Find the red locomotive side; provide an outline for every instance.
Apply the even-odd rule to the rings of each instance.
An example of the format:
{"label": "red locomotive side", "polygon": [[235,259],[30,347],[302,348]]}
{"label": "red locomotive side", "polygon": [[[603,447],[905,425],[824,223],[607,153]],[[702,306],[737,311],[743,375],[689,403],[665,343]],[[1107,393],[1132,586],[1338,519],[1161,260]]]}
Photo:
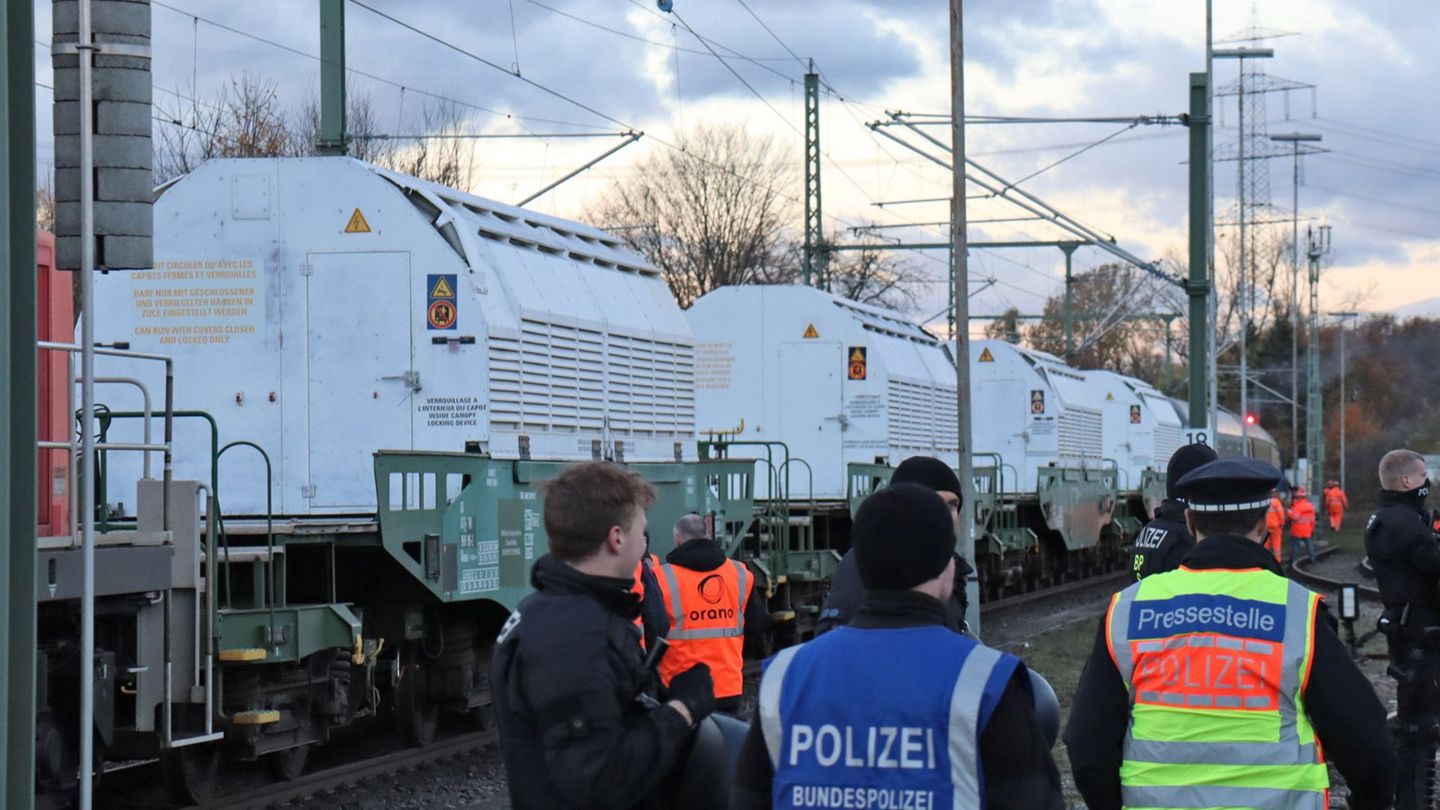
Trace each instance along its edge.
{"label": "red locomotive side", "polygon": [[[68,343],[74,339],[74,309],[72,275],[55,269],[54,235],[40,230],[37,243],[37,336],[39,340]],[[38,356],[38,437],[40,441],[65,442],[69,437],[73,425],[68,352],[41,351]],[[65,450],[40,450],[38,465],[38,537],[64,536],[70,533],[70,497],[69,488],[71,457]]]}

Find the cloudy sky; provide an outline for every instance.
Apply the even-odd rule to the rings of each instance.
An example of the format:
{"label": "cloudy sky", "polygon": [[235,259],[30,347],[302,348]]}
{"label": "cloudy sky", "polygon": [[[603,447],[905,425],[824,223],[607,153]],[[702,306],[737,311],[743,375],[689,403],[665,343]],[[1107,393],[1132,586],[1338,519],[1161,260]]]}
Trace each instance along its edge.
{"label": "cloudy sky", "polygon": [[[826,82],[822,112],[824,198],[829,227],[840,231],[863,222],[915,226],[884,231],[907,241],[943,240],[944,203],[876,206],[879,202],[948,196],[949,174],[864,127],[890,110],[948,113],[947,0],[673,0],[677,16],[656,12],[653,0],[362,0],[368,6],[456,47],[450,48],[353,2],[347,6],[348,59],[355,87],[371,96],[386,132],[417,132],[426,93],[463,102],[475,131],[544,133],[643,130],[650,136],[534,204],[539,209],[573,217],[597,200],[643,156],[666,148],[687,127],[723,119],[774,137],[801,162],[801,60],[813,58]],[[1319,132],[1328,152],[1305,159],[1300,193],[1302,216],[1334,225],[1332,265],[1325,274],[1321,306],[1391,311],[1417,307],[1440,314],[1440,93],[1435,86],[1440,19],[1429,4],[1403,0],[1262,0],[1255,9],[1261,27],[1294,34],[1268,41],[1276,56],[1265,65],[1270,74],[1317,87],[1266,96],[1269,132]],[[1201,0],[971,0],[966,4],[967,100],[970,114],[1047,117],[1176,114],[1187,105],[1188,73],[1204,67],[1205,18]],[[968,134],[970,156],[1015,181],[1110,135],[1112,139],[1028,180],[1022,186],[1147,258],[1184,254],[1187,138],[1183,128],[1108,124],[972,126]],[[188,95],[210,96],[232,76],[246,70],[275,81],[284,101],[297,105],[318,87],[318,3],[293,0],[153,0],[156,102],[180,110]],[[518,200],[610,146],[614,138],[482,142],[473,161],[474,190],[499,200]],[[1062,257],[1053,248],[974,252],[971,275],[995,281],[971,301],[975,312],[1038,310],[1059,285]],[[1251,24],[1252,0],[1215,0],[1215,38],[1224,41]],[[976,225],[974,239],[1055,239],[1060,234],[1035,222]],[[913,259],[937,278],[918,314],[923,320],[944,307],[944,254]],[[1288,213],[1292,191],[1290,159],[1269,161],[1271,199]],[[1217,212],[1234,203],[1235,162],[1216,168]],[[1234,140],[1237,118],[1234,98],[1222,99],[1217,147]],[[39,90],[40,160],[52,160],[47,92]],[[1001,201],[975,201],[971,219],[1001,219],[1018,213]],[[49,3],[37,3],[37,40],[49,43]],[[1089,248],[1076,254],[1077,269],[1105,262],[1104,254]],[[477,57],[519,72],[557,96],[483,64]],[[1235,80],[1235,62],[1217,62],[1217,85]],[[48,52],[36,50],[39,79],[49,84]],[[745,83],[709,52],[713,47]]]}

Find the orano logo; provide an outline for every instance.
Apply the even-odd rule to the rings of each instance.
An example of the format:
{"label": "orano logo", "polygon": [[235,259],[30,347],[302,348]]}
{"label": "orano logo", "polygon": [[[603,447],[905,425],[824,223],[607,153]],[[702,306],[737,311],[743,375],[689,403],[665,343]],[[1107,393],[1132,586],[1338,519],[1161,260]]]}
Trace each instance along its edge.
{"label": "orano logo", "polygon": [[700,581],[697,587],[697,591],[702,599],[707,603],[713,605],[720,603],[724,595],[724,580],[719,574],[711,574]]}

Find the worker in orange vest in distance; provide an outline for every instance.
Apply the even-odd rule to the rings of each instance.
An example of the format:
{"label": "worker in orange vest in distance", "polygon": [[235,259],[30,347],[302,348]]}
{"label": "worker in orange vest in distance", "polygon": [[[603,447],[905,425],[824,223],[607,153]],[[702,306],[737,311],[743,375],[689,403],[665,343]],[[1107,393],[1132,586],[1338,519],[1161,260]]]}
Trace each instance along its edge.
{"label": "worker in orange vest in distance", "polygon": [[1327,510],[1331,531],[1339,531],[1343,518],[1343,514],[1348,505],[1348,498],[1340,487],[1339,482],[1333,480],[1328,483],[1323,495],[1323,502]]}
{"label": "worker in orange vest in distance", "polygon": [[753,657],[763,657],[764,636],[769,620],[763,594],[754,589],[754,578],[744,563],[728,558],[719,544],[709,538],[704,518],[693,513],[680,518],[675,527],[675,546],[656,573],[670,623],[667,639],[669,647],[659,665],[659,676],[667,686],[673,677],[699,663],[708,664],[713,681],[717,710],[732,714],[739,713],[744,685],[742,671],[747,643]]}
{"label": "worker in orange vest in distance", "polygon": [[1291,523],[1291,565],[1295,563],[1299,543],[1304,543],[1309,561],[1313,562],[1315,558],[1311,540],[1316,525],[1316,514],[1313,504],[1309,501],[1304,487],[1295,487],[1292,503],[1287,515]]}
{"label": "worker in orange vest in distance", "polygon": [[1266,517],[1266,528],[1267,532],[1264,547],[1271,552],[1277,562],[1281,561],[1283,553],[1283,531],[1286,520],[1286,510],[1276,491],[1271,491],[1270,504]]}

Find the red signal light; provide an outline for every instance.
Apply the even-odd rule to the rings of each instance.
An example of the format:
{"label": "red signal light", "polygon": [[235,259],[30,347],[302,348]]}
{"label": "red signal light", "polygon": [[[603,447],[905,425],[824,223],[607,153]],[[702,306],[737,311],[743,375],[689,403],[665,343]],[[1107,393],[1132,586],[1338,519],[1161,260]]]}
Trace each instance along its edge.
{"label": "red signal light", "polygon": [[1247,413],[1245,416],[1245,421],[1246,425],[1253,426],[1257,424],[1258,420],[1257,416],[1253,413]]}

